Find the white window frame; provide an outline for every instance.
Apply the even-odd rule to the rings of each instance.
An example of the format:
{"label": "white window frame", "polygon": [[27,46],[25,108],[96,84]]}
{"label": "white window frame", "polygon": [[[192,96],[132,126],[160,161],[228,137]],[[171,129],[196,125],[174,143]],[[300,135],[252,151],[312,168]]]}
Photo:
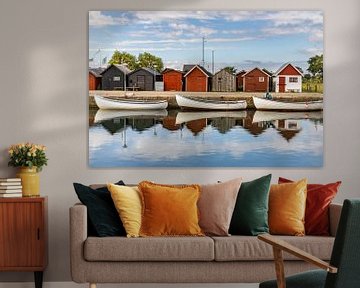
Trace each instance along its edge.
{"label": "white window frame", "polygon": [[114,76],[113,79],[113,81],[121,81],[121,77],[119,76]]}
{"label": "white window frame", "polygon": [[265,81],[265,77],[259,77],[259,82],[264,82]]}
{"label": "white window frame", "polygon": [[298,83],[298,77],[289,77],[289,83]]}

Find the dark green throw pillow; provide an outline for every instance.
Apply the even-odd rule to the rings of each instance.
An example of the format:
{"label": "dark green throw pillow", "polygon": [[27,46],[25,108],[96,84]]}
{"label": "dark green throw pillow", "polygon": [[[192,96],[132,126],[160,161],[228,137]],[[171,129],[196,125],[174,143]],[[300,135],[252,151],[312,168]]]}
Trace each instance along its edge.
{"label": "dark green throw pillow", "polygon": [[[109,236],[126,236],[126,233],[121,221],[118,213],[115,207],[110,193],[106,187],[95,189],[89,187],[78,183],[73,183],[76,193],[79,199],[87,208],[89,228],[89,235],[94,234],[94,236],[104,237]],[[118,181],[120,182],[114,183],[117,185],[124,185],[123,181]]]}
{"label": "dark green throw pillow", "polygon": [[236,235],[251,235],[255,236],[262,233],[269,233],[268,220],[268,202],[271,178],[271,174],[267,175],[249,182],[242,182],[237,198],[229,230],[229,234]]}

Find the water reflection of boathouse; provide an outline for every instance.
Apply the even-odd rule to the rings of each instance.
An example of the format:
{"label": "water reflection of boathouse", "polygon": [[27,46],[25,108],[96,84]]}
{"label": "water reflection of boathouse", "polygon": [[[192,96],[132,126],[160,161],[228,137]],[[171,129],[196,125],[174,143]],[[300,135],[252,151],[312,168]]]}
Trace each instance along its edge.
{"label": "water reflection of boathouse", "polygon": [[186,123],[186,127],[192,132],[194,136],[196,136],[202,131],[206,128],[207,124],[207,119],[197,119],[199,120],[195,120],[187,122]]}
{"label": "water reflection of boathouse", "polygon": [[[241,123],[242,121],[242,119],[231,118],[227,118],[223,117],[225,118],[216,118],[211,120],[211,126],[215,128],[222,134],[226,134],[229,131],[235,126],[236,126],[238,121],[236,120],[240,120]],[[243,126],[241,125],[240,125],[238,126]]]}
{"label": "water reflection of boathouse", "polygon": [[125,129],[126,125],[125,118],[115,118],[113,119],[105,120],[101,122],[100,121],[100,125],[104,127],[104,129],[112,135],[121,132]]}
{"label": "water reflection of boathouse", "polygon": [[277,120],[273,122],[275,122],[274,125],[281,136],[289,142],[292,138],[294,138],[301,130],[301,128],[299,122],[300,121],[288,119],[284,120],[286,119],[282,120]]}
{"label": "water reflection of boathouse", "polygon": [[121,132],[127,128],[127,127],[131,127],[131,129],[135,131],[140,132],[150,129],[158,123],[158,120],[154,117],[148,118],[150,117],[144,118],[135,117],[127,118],[123,118],[117,117],[119,118],[115,118],[102,121],[100,123],[101,126],[112,135]]}
{"label": "water reflection of boathouse", "polygon": [[170,131],[176,131],[180,129],[181,127],[181,125],[180,124],[176,124],[176,116],[167,116],[163,118],[162,122],[162,126],[166,129]]}
{"label": "water reflection of boathouse", "polygon": [[197,136],[206,129],[207,126],[210,126],[217,130],[220,134],[225,134],[235,127],[242,127],[252,135],[256,137],[263,133],[266,129],[271,128],[276,129],[281,136],[288,142],[296,136],[301,130],[299,121],[292,119],[282,119],[270,121],[265,121],[253,122],[254,111],[247,113],[245,117],[216,117],[204,118],[189,120],[194,117],[196,113],[183,113],[188,117],[188,121],[177,123],[177,116],[171,115],[173,116],[147,115],[139,115],[127,117],[117,117],[104,120],[96,121],[93,125],[99,124],[108,132],[112,135],[125,131],[127,127],[131,127],[131,130],[141,133],[154,127],[159,123],[165,129],[169,131],[174,131],[181,130],[185,127],[195,136]]}
{"label": "water reflection of boathouse", "polygon": [[243,118],[243,128],[245,129],[251,134],[256,137],[262,134],[269,126],[267,123],[263,122],[253,122],[254,111],[249,111],[247,116],[244,120]]}

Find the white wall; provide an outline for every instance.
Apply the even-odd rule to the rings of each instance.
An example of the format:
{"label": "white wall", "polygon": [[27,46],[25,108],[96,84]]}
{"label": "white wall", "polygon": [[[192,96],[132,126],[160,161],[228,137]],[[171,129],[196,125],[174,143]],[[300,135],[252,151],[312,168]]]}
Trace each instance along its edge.
{"label": "white wall", "polygon": [[[228,179],[240,175],[250,179],[272,171],[275,179],[280,175],[292,178],[309,177],[310,181],[323,183],[340,179],[344,182],[336,201],[342,201],[345,197],[359,197],[360,181],[360,137],[357,125],[360,121],[360,101],[357,77],[360,73],[359,48],[360,36],[360,2],[356,0],[339,1],[305,0],[301,1],[273,0],[234,1],[196,0],[171,1],[165,0],[142,1],[130,0],[76,1],[64,0],[60,1],[38,0],[27,1],[13,0],[0,0],[0,82],[1,86],[0,123],[0,176],[13,176],[16,170],[7,167],[6,148],[11,144],[23,141],[34,141],[48,146],[49,165],[41,174],[41,194],[49,196],[49,241],[50,262],[45,275],[45,281],[69,281],[68,208],[77,200],[71,184],[75,181],[86,183],[103,182],[123,179],[130,184],[145,179],[162,182],[198,182],[202,183]],[[182,9],[225,9],[323,9],[325,17],[325,56],[324,167],[319,169],[280,169],[274,168],[250,169],[89,169],[87,161],[87,133],[88,125],[87,102],[87,10],[106,9],[159,9],[163,10]],[[0,273],[0,282],[10,281],[32,281],[31,273]]]}

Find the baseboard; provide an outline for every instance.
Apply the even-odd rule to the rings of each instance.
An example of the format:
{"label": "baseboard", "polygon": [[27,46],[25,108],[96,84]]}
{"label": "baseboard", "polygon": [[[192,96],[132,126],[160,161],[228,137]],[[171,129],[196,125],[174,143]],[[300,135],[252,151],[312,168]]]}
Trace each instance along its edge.
{"label": "baseboard", "polygon": [[[239,283],[233,284],[217,284],[219,283],[212,284],[208,284],[203,284],[98,284],[96,288],[158,288],[258,288],[258,284],[237,284]],[[43,288],[87,288],[90,286],[87,284],[78,284],[71,282],[44,282]],[[34,288],[34,283],[28,282],[20,282],[22,283],[14,282],[0,282],[0,288]]]}

